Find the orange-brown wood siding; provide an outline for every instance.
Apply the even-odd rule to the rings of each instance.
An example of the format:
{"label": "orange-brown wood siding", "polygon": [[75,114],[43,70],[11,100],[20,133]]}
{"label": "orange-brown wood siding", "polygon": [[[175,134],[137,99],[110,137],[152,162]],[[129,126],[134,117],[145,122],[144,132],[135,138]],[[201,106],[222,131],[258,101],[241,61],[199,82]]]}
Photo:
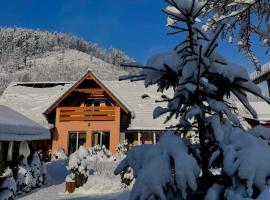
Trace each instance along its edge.
{"label": "orange-brown wood siding", "polygon": [[110,132],[110,144],[109,148],[114,154],[117,150],[117,146],[120,141],[121,111],[126,113],[127,116],[129,112],[127,109],[94,75],[89,71],[79,80],[50,107],[45,113],[48,118],[48,121],[55,124],[55,128],[52,141],[52,151],[54,152],[59,149],[63,149],[68,154],[69,132],[86,132],[86,147],[91,147],[92,139],[92,132],[95,131]]}
{"label": "orange-brown wood siding", "polygon": [[60,110],[59,106],[56,110],[55,132],[54,132],[53,136],[52,147],[52,151],[54,152],[59,149],[63,149],[67,154],[68,150],[68,145],[69,137],[68,132],[73,131],[84,131],[87,133],[86,140],[86,147],[91,147],[92,136],[92,131],[110,131],[110,150],[112,153],[116,153],[117,149],[117,145],[119,144],[120,140],[120,108],[119,106],[115,106],[115,113],[114,120],[108,121],[60,121]]}

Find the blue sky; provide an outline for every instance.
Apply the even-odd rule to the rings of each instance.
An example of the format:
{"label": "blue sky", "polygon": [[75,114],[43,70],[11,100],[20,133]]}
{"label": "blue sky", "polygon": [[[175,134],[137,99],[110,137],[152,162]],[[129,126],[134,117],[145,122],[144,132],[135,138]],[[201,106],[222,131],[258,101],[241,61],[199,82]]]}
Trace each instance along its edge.
{"label": "blue sky", "polygon": [[[166,5],[162,0],[45,0],[7,0],[9,1],[0,0],[2,8],[0,14],[0,26],[11,26],[31,28],[52,31],[56,31],[74,34],[87,40],[97,43],[103,48],[114,47],[123,51],[140,62],[145,62],[149,56],[155,53],[168,51],[173,48],[175,44],[181,40],[181,36],[167,36],[168,29],[165,27],[166,17],[160,10]],[[243,55],[239,54],[235,46],[222,42],[219,47],[220,51],[231,61],[245,66],[249,72],[255,69],[251,63]],[[256,43],[256,51],[263,64],[268,61],[269,56],[264,55],[264,50]]]}

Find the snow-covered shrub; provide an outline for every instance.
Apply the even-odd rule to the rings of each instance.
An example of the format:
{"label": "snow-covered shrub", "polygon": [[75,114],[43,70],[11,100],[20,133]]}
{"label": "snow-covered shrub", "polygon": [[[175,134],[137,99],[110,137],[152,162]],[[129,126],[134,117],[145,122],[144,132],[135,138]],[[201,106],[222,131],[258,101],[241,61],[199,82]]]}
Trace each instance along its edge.
{"label": "snow-covered shrub", "polygon": [[59,160],[57,159],[63,160],[67,159],[67,157],[63,149],[59,149],[53,154],[52,159],[53,160]]}
{"label": "snow-covered shrub", "polygon": [[[125,188],[131,185],[134,179],[133,175],[133,171],[132,168],[129,167],[127,168],[121,172],[120,176],[121,178],[121,183],[122,183],[124,188]],[[127,153],[129,149],[129,145],[127,140],[124,140],[124,142],[118,145],[117,148],[117,154],[114,156],[119,157],[120,157],[120,160],[127,155]]]}
{"label": "snow-covered shrub", "polygon": [[122,155],[126,155],[128,151],[129,147],[128,141],[126,140],[124,140],[124,142],[118,145],[117,148],[117,153]]}
{"label": "snow-covered shrub", "polygon": [[19,155],[21,159],[16,176],[17,190],[18,193],[20,194],[25,192],[27,193],[31,191],[32,187],[33,178],[31,170],[28,163],[28,158],[30,155],[30,149],[27,142],[25,141],[21,142],[20,141],[19,150]]}
{"label": "snow-covered shrub", "polygon": [[83,146],[80,146],[79,149],[69,156],[68,164],[67,168],[70,172],[69,178],[73,179],[75,182],[76,187],[79,187],[83,185],[88,180],[90,181],[91,177],[96,176],[100,176],[107,177],[109,178],[113,176],[113,172],[115,168],[120,161],[123,157],[116,155],[117,156],[112,156],[111,152],[105,148],[105,146],[101,147],[99,146],[95,146],[88,149]]}
{"label": "snow-covered shrub", "polygon": [[0,199],[3,200],[11,200],[15,199],[16,195],[17,188],[16,183],[15,179],[14,181],[12,170],[10,168],[6,168],[6,169],[2,175],[0,177]]}
{"label": "snow-covered shrub", "polygon": [[21,160],[16,173],[15,177],[17,185],[17,192],[18,194],[31,192],[30,191],[34,188],[39,187],[44,183],[46,176],[46,171],[45,164],[40,160],[39,156],[36,151],[32,153],[31,157],[30,154],[30,149],[27,142],[21,142],[19,148],[19,155]]}
{"label": "snow-covered shrub", "polygon": [[92,155],[96,155],[96,156],[104,158],[105,157],[109,157],[113,154],[103,145],[104,146],[97,145],[88,149],[89,150],[89,154]]}
{"label": "snow-covered shrub", "polygon": [[20,163],[16,176],[17,189],[17,193],[21,194],[22,193],[27,193],[31,191],[33,183],[33,177],[31,171],[31,169],[28,164],[27,158],[24,157]]}
{"label": "snow-covered shrub", "polygon": [[121,177],[121,181],[123,185],[123,187],[127,187],[131,185],[134,179],[133,172],[132,168],[129,167],[127,168],[120,173]]}
{"label": "snow-covered shrub", "polygon": [[[176,124],[167,128],[177,130],[181,137],[188,138],[187,133],[193,132],[197,137],[199,142],[193,141],[189,142],[189,150],[184,144],[183,140],[174,138],[173,134],[164,135],[156,145],[145,145],[132,148],[128,153],[126,157],[115,170],[116,175],[120,173],[128,167],[132,168],[136,180],[129,200],[170,199],[213,199],[218,200],[267,199],[269,183],[268,178],[270,174],[270,149],[268,141],[270,137],[269,130],[258,127],[245,131],[239,119],[235,114],[233,105],[230,101],[230,96],[234,95],[254,118],[257,118],[257,113],[249,103],[247,94],[250,93],[262,99],[270,104],[270,99],[264,96],[258,86],[250,80],[249,74],[243,67],[229,62],[217,51],[219,34],[231,24],[224,23],[232,20],[234,24],[245,18],[245,22],[240,30],[243,37],[247,37],[250,33],[243,32],[252,20],[249,19],[251,9],[258,1],[215,1],[193,0],[165,0],[169,5],[163,10],[168,16],[168,26],[175,31],[170,34],[185,33],[183,39],[171,52],[158,54],[149,58],[145,65],[133,64],[126,64],[122,66],[142,68],[139,73],[121,77],[121,79],[130,79],[134,81],[144,80],[145,86],[156,85],[162,97],[164,91],[169,89],[175,92],[171,97],[161,98],[163,102],[167,102],[167,107],[158,106],[153,112],[153,119],[163,115],[167,115],[165,123],[174,117],[179,120]],[[217,2],[222,11],[231,6],[235,8],[232,12],[235,16],[221,15],[222,19],[216,23],[217,27],[212,27],[215,31],[214,35],[205,31],[201,26],[205,23],[202,19],[209,14],[204,12],[214,9]],[[250,47],[251,43],[244,45],[251,56]],[[245,10],[245,15],[240,17],[241,9]],[[249,37],[244,40],[251,41]],[[198,148],[194,148],[195,142]]]}
{"label": "snow-covered shrub", "polygon": [[29,165],[29,166],[31,169],[32,174],[33,178],[32,183],[32,187],[39,187],[44,183],[46,176],[46,171],[44,163],[42,161],[41,162],[39,157],[37,153],[38,152],[34,152],[32,156],[31,161]]}

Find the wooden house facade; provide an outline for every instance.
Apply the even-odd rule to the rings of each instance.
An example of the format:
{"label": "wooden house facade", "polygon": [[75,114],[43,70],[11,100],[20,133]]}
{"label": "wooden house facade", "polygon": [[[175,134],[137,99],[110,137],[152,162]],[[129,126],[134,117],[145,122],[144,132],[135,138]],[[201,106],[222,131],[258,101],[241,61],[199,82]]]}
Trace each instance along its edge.
{"label": "wooden house facade", "polygon": [[54,151],[60,148],[64,149],[65,152],[70,153],[74,152],[80,145],[85,145],[89,147],[99,144],[104,145],[113,152],[115,152],[120,141],[120,134],[121,122],[120,118],[129,115],[129,111],[102,83],[89,71],[47,109],[44,113],[50,123],[55,125],[53,130],[52,149]]}

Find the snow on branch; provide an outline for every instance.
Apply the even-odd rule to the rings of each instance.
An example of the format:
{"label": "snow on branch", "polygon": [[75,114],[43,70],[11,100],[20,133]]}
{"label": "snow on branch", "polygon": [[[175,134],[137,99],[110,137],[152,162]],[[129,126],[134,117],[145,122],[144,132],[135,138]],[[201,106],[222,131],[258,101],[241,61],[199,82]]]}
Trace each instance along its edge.
{"label": "snow on branch", "polygon": [[[143,199],[150,199],[154,197],[166,200],[165,199],[168,192],[172,191],[180,190],[183,198],[186,198],[187,194],[187,190],[189,187],[193,191],[197,189],[197,184],[196,180],[200,172],[199,167],[195,159],[190,155],[189,155],[185,146],[180,138],[172,133],[164,133],[156,145],[143,145],[134,147],[128,152],[127,156],[116,169],[114,173],[118,174],[128,167],[131,167],[134,171],[134,176],[137,177],[136,181],[130,195],[130,200]],[[177,188],[172,187],[176,181]]]}

